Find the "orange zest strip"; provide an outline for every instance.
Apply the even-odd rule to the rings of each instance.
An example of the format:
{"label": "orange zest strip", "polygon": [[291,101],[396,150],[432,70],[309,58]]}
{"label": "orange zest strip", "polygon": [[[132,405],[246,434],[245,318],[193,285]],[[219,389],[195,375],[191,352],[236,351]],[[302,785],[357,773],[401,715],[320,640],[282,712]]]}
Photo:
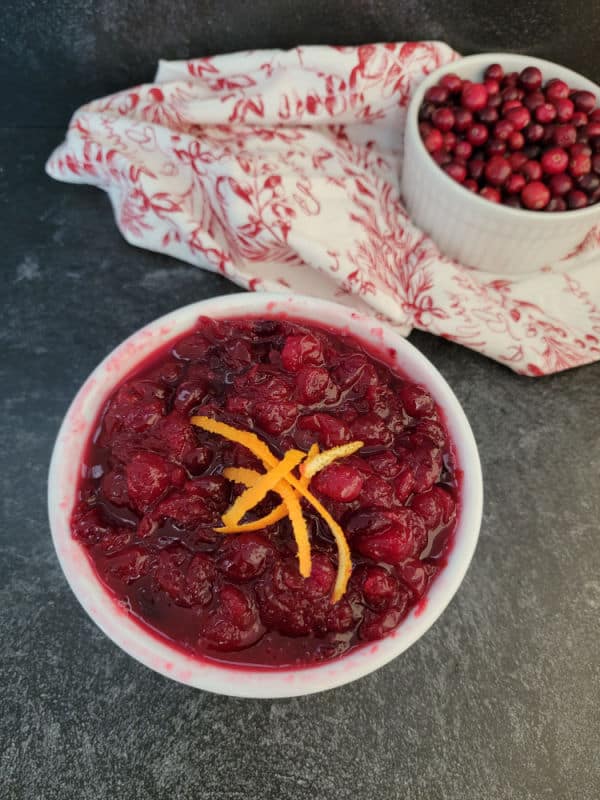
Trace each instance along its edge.
{"label": "orange zest strip", "polygon": [[248,511],[258,504],[284,477],[305,458],[305,453],[301,451],[292,449],[287,451],[284,457],[277,465],[267,472],[259,476],[258,480],[242,494],[238,497],[228,510],[222,515],[223,523],[227,526],[236,525]]}
{"label": "orange zest strip", "polygon": [[[302,514],[301,507],[296,494],[282,479],[274,488],[281,496],[285,502],[277,508],[284,508],[283,513],[277,518],[280,519],[289,514],[298,550],[299,572],[304,577],[309,577],[311,572],[311,561],[310,544],[306,522]],[[224,477],[244,484],[254,489],[263,476],[254,470],[242,468],[227,468],[223,473]],[[218,532],[225,533],[255,530],[266,526],[259,520],[244,525],[220,528],[214,528]],[[257,522],[262,523],[257,527]]]}
{"label": "orange zest strip", "polygon": [[205,416],[194,416],[189,420],[192,424],[209,432],[217,434],[244,446],[260,459],[268,467],[273,467],[277,465],[278,461],[265,443],[254,434],[250,432],[240,430],[230,425]]}
{"label": "orange zest strip", "polygon": [[301,475],[309,480],[320,471],[338,459],[352,455],[364,446],[363,441],[356,441],[351,443],[331,448],[311,458],[309,453],[305,462],[301,465],[300,469]]}

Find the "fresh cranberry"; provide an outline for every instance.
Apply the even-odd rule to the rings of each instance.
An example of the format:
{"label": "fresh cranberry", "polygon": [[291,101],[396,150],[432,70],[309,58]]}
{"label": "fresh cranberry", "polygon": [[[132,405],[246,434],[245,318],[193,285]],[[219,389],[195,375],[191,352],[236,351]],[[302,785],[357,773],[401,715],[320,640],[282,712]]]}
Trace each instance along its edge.
{"label": "fresh cranberry", "polygon": [[592,166],[590,157],[584,153],[580,153],[571,157],[569,164],[569,172],[574,178],[578,178],[590,172]]}
{"label": "fresh cranberry", "polygon": [[547,186],[538,180],[534,180],[524,187],[521,193],[521,201],[525,207],[531,210],[541,210],[546,207],[550,199],[550,192]]}
{"label": "fresh cranberry", "polygon": [[489,201],[496,203],[501,203],[502,198],[500,192],[496,188],[489,186],[485,186],[479,192],[480,196]]}
{"label": "fresh cranberry", "polygon": [[526,156],[528,160],[535,160],[539,158],[542,151],[540,146],[533,144],[528,144],[522,151]]}
{"label": "fresh cranberry", "polygon": [[591,122],[587,124],[585,132],[586,136],[590,139],[600,136],[600,122]]}
{"label": "fresh cranberry", "polygon": [[519,107],[512,108],[506,112],[505,116],[506,120],[513,124],[514,129],[519,131],[524,129],[531,121],[531,116],[529,111],[525,107],[520,105]]}
{"label": "fresh cranberry", "polygon": [[596,103],[596,97],[592,92],[581,90],[573,93],[571,97],[575,107],[577,110],[588,114],[594,110]]}
{"label": "fresh cranberry", "polygon": [[513,171],[515,172],[519,171],[522,167],[528,160],[526,155],[522,152],[514,152],[509,155],[508,160],[510,164]]}
{"label": "fresh cranberry", "polygon": [[556,117],[559,122],[564,123],[568,122],[572,119],[575,107],[572,101],[569,98],[558,100],[555,105],[557,115]]}
{"label": "fresh cranberry", "polygon": [[436,128],[443,133],[449,131],[453,128],[455,121],[454,115],[451,109],[447,107],[442,107],[435,110],[432,115],[432,122],[435,127]]}
{"label": "fresh cranberry", "polygon": [[516,195],[507,194],[502,203],[508,207],[515,208],[522,208],[522,204],[520,201],[520,196]]}
{"label": "fresh cranberry", "polygon": [[552,175],[548,184],[551,192],[553,196],[562,196],[568,193],[573,187],[573,182],[570,176],[565,172],[561,172],[563,173]]}
{"label": "fresh cranberry", "polygon": [[426,91],[424,96],[425,100],[436,105],[441,105],[447,102],[449,96],[449,92],[447,88],[443,86],[436,85],[431,87]]}
{"label": "fresh cranberry", "polygon": [[546,103],[544,95],[541,91],[534,91],[526,95],[523,99],[523,104],[529,111],[533,113],[537,107]]}
{"label": "fresh cranberry", "polygon": [[483,82],[488,93],[488,96],[492,96],[498,94],[500,90],[500,85],[498,81],[491,79],[487,79]]}
{"label": "fresh cranberry", "polygon": [[432,157],[439,167],[444,167],[452,161],[452,155],[444,149],[440,149],[433,153],[432,152]]}
{"label": "fresh cranberry", "polygon": [[542,84],[542,72],[536,67],[533,66],[524,68],[520,73],[519,78],[519,83],[525,90],[530,92],[539,89]]}
{"label": "fresh cranberry", "polygon": [[466,168],[463,164],[456,162],[452,162],[444,167],[444,171],[454,180],[459,183],[463,183],[466,177]]}
{"label": "fresh cranberry", "polygon": [[479,121],[489,126],[496,122],[498,120],[499,116],[497,109],[489,106],[487,106],[477,113]]}
{"label": "fresh cranberry", "polygon": [[552,122],[555,118],[557,113],[555,106],[550,103],[545,103],[537,107],[534,112],[536,121],[544,125]]}
{"label": "fresh cranberry", "polygon": [[506,152],[506,142],[498,139],[493,139],[487,143],[486,148],[486,154],[490,157],[502,155]]}
{"label": "fresh cranberry", "polygon": [[517,99],[513,99],[511,100],[507,100],[503,103],[502,108],[502,113],[505,118],[509,111],[514,109],[518,109],[523,107],[521,101]]}
{"label": "fresh cranberry", "polygon": [[584,155],[590,157],[592,156],[592,150],[587,144],[581,143],[576,143],[569,149],[570,156],[573,157],[580,155]]}
{"label": "fresh cranberry", "polygon": [[488,92],[484,84],[477,83],[472,83],[468,85],[463,85],[461,96],[461,102],[464,107],[471,111],[477,111],[485,107],[488,99]]}
{"label": "fresh cranberry", "polygon": [[596,174],[589,172],[578,178],[577,183],[578,187],[582,190],[585,191],[588,196],[597,191],[600,184],[600,178]]}
{"label": "fresh cranberry", "polygon": [[563,148],[568,148],[574,144],[576,140],[577,134],[576,128],[571,124],[557,125],[553,133],[553,139],[555,146]]}
{"label": "fresh cranberry", "polygon": [[587,115],[583,112],[579,111],[575,111],[572,116],[571,121],[574,127],[578,128],[582,127],[587,126],[589,120]]}
{"label": "fresh cranberry", "polygon": [[498,187],[503,185],[511,174],[511,168],[509,162],[501,156],[492,156],[488,162],[485,169],[485,177],[488,183],[494,186]]}
{"label": "fresh cranberry", "polygon": [[446,73],[440,80],[439,84],[443,87],[447,89],[451,94],[455,94],[461,91],[463,81],[459,76],[453,73]]}
{"label": "fresh cranberry", "polygon": [[574,190],[569,192],[567,196],[567,200],[568,208],[574,210],[581,209],[587,205],[587,195],[583,191],[579,190]]}
{"label": "fresh cranberry", "polygon": [[550,212],[561,212],[567,210],[567,204],[562,197],[553,196],[550,200],[547,207],[546,207],[545,211]]}
{"label": "fresh cranberry", "polygon": [[523,134],[519,131],[515,131],[509,136],[508,141],[509,148],[512,150],[519,150],[524,147],[525,141]]}
{"label": "fresh cranberry", "polygon": [[466,160],[470,158],[473,149],[471,144],[467,141],[462,140],[457,142],[454,152],[456,157]]}
{"label": "fresh cranberry", "polygon": [[538,161],[532,160],[528,160],[521,169],[522,173],[528,181],[539,181],[542,176],[542,169],[541,165]]}
{"label": "fresh cranberry", "polygon": [[600,152],[598,152],[593,155],[592,160],[592,167],[593,171],[597,174],[600,174]]}
{"label": "fresh cranberry", "polygon": [[549,148],[542,156],[541,163],[543,172],[549,175],[557,175],[564,172],[569,164],[569,156],[565,150],[559,147]]}
{"label": "fresh cranberry", "polygon": [[484,73],[484,78],[487,80],[494,80],[500,82],[504,77],[504,70],[500,64],[494,63],[487,67]]}
{"label": "fresh cranberry", "polygon": [[474,123],[467,131],[467,141],[474,147],[480,147],[488,140],[488,130],[484,124]]}
{"label": "fresh cranberry", "polygon": [[468,109],[460,108],[460,107],[455,109],[454,114],[455,119],[454,128],[457,132],[464,132],[472,125],[473,119],[472,113]]}
{"label": "fresh cranberry", "polygon": [[521,190],[525,185],[526,181],[523,175],[516,173],[512,173],[508,178],[504,186],[505,190],[508,194],[520,194]]}
{"label": "fresh cranberry", "polygon": [[553,79],[548,82],[545,87],[545,92],[547,100],[553,103],[562,99],[568,98],[569,94],[569,87],[565,82],[559,79]]}
{"label": "fresh cranberry", "polygon": [[449,131],[443,134],[443,147],[449,152],[453,151],[457,141],[456,135],[451,131]]}
{"label": "fresh cranberry", "polygon": [[520,100],[523,98],[522,90],[519,90],[515,85],[511,85],[502,90],[501,94],[503,103],[507,103],[516,102],[520,104]]}
{"label": "fresh cranberry", "polygon": [[495,138],[503,141],[507,139],[515,129],[515,127],[511,121],[507,119],[502,119],[497,122],[494,126],[493,133]]}
{"label": "fresh cranberry", "polygon": [[463,182],[463,187],[474,193],[478,193],[479,189],[478,183],[472,178],[468,178]]}
{"label": "fresh cranberry", "polygon": [[485,161],[481,158],[474,158],[468,162],[467,167],[470,177],[475,180],[479,180],[482,176],[485,168]]}

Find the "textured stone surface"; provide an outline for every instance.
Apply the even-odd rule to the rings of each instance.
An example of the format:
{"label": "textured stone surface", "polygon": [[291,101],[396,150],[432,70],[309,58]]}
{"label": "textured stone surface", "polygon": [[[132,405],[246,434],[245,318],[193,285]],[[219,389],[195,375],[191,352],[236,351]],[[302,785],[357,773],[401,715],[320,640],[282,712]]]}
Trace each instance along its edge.
{"label": "textured stone surface", "polygon": [[[6,130],[0,131],[0,226],[2,231],[0,477],[0,798],[10,800],[102,800],[112,798],[203,800],[377,798],[395,800],[596,800],[600,795],[600,665],[600,556],[598,551],[600,448],[600,364],[544,379],[524,379],[474,353],[421,333],[410,337],[451,382],[471,421],[480,446],[486,489],[485,513],[479,548],[462,589],[435,627],[396,662],[355,684],[318,696],[275,702],[235,700],[194,691],[160,678],[119,651],[85,616],[65,582],[52,549],[45,506],[46,473],[53,440],[69,402],[86,375],[109,350],[143,323],[189,301],[237,289],[221,279],[125,244],[112,223],[108,199],[98,190],[53,183],[42,174],[44,159],[62,135],[62,130]],[[106,37],[112,26],[132,25],[132,4],[108,3],[116,16],[103,22]],[[380,2],[367,6],[385,33]],[[80,98],[73,97],[46,113],[60,115]],[[273,30],[267,27],[257,44],[267,44]],[[323,38],[334,37],[325,24]],[[59,16],[68,4],[57,4]]]}

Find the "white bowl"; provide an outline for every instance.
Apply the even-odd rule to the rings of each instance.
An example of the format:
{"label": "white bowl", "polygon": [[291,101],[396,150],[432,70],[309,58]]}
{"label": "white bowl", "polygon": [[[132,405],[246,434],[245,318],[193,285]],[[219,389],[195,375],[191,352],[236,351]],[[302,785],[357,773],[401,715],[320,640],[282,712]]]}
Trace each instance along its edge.
{"label": "white bowl", "polygon": [[579,74],[557,64],[528,56],[504,53],[490,53],[471,56],[451,63],[433,72],[420,84],[409,105],[405,133],[402,191],[406,206],[414,223],[430,235],[444,254],[464,264],[486,271],[511,275],[522,274],[559,261],[569,255],[585,238],[592,228],[600,223],[600,203],[583,209],[548,213],[517,209],[488,201],[460,186],[437,165],[425,148],[418,131],[418,113],[426,91],[446,73],[457,73],[461,78],[480,81],[487,66],[493,63],[500,63],[506,71],[519,71],[529,65],[537,66],[542,72],[544,81],[559,77],[573,88],[589,90],[600,98],[600,87]]}
{"label": "white bowl", "polygon": [[[441,375],[421,353],[386,326],[340,305],[312,298],[274,294],[236,294],[202,301],[177,310],[147,325],[116,348],[94,371],[81,388],[68,411],[60,429],[51,461],[48,492],[49,514],[54,545],[64,573],[75,595],[95,623],[123,650],[153,670],[188,685],[226,695],[259,698],[274,698],[310,694],[345,684],[378,669],[401,653],[425,633],[446,607],[462,581],[476,546],[482,514],[482,476],[476,444],[470,426],[457,399]],[[354,651],[338,660],[307,668],[274,670],[232,668],[185,654],[149,633],[119,606],[100,582],[82,545],[71,537],[70,522],[84,450],[100,409],[111,392],[139,362],[163,344],[192,328],[201,314],[216,318],[281,315],[326,324],[331,328],[351,332],[396,354],[398,362],[410,377],[427,387],[445,414],[449,431],[455,444],[458,464],[464,475],[457,531],[447,565],[431,586],[425,606],[416,613],[414,609],[397,630],[385,639]]]}

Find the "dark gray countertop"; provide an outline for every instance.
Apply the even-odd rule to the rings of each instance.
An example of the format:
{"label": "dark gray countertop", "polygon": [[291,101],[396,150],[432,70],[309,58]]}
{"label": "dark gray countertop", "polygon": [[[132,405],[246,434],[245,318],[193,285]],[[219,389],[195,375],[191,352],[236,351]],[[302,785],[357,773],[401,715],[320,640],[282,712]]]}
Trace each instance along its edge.
{"label": "dark gray countertop", "polygon": [[238,289],[220,278],[126,244],[116,230],[107,198],[97,190],[54,183],[43,175],[44,160],[62,137],[70,112],[86,100],[151,78],[158,58],[183,58],[252,47],[284,47],[308,43],[442,38],[464,53],[513,49],[560,61],[599,80],[598,33],[600,6],[588,0],[531,0],[526,4],[433,0],[328,0],[256,0],[252,5],[235,0],[55,0],[5,0],[0,13],[0,230],[2,234],[0,474],[0,800],[163,800],[572,800],[597,800],[600,795],[600,486],[600,363],[545,379],[523,379],[479,355],[421,333],[410,338],[439,368],[464,404],[480,446],[486,493],[483,527],[475,558],[462,588],[438,623],[398,660],[359,682],[321,695],[276,702],[229,699],[192,690],[161,678],[120,652],[87,618],[67,586],[52,548],[45,505],[46,479],[51,448],[63,414],[84,378],[107,352],[145,322],[190,301]]}

